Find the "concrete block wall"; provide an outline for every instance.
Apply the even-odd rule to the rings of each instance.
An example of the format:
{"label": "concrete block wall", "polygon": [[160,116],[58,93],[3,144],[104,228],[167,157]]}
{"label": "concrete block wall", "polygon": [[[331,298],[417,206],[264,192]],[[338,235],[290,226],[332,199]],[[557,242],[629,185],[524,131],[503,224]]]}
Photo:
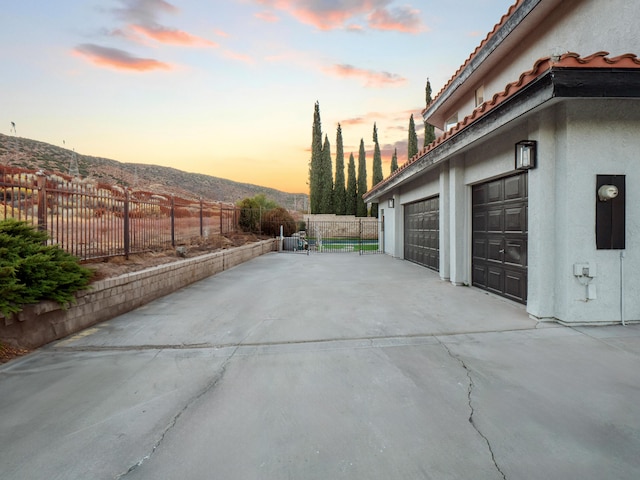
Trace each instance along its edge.
{"label": "concrete block wall", "polygon": [[174,262],[111,278],[100,280],[91,284],[91,288],[77,293],[77,303],[64,308],[52,301],[46,301],[33,305],[26,305],[22,311],[9,317],[0,316],[0,341],[18,347],[33,349],[129,311],[190,284],[225,270],[261,255],[278,249],[278,239],[272,239],[235,248]]}

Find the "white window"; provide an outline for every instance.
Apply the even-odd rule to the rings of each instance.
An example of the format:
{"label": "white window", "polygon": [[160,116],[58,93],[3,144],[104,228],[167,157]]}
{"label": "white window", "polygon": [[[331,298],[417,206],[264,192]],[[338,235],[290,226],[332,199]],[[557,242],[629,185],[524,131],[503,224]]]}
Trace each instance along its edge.
{"label": "white window", "polygon": [[456,113],[450,117],[449,118],[445,123],[445,131],[447,131],[458,123],[458,114]]}
{"label": "white window", "polygon": [[484,86],[479,86],[475,91],[475,107],[477,107],[484,103]]}

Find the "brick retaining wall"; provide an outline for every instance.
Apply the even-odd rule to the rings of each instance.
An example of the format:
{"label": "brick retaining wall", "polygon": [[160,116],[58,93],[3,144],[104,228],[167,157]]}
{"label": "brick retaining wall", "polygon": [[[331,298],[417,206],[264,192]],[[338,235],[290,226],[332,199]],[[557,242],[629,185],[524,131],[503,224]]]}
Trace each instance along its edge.
{"label": "brick retaining wall", "polygon": [[192,283],[225,270],[268,252],[277,250],[278,240],[272,239],[170,263],[115,277],[97,281],[91,284],[91,289],[77,292],[77,303],[64,310],[56,302],[48,301],[33,305],[26,305],[22,311],[7,318],[0,315],[0,341],[18,347],[32,349],[77,332],[92,325],[109,319],[137,308],[155,299],[168,294]]}

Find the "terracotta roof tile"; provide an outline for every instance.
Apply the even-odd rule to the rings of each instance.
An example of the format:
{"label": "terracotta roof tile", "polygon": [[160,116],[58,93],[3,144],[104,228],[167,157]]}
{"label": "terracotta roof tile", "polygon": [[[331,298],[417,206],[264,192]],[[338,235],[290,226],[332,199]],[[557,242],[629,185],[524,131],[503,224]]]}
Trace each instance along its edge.
{"label": "terracotta roof tile", "polygon": [[436,95],[430,104],[423,110],[423,114],[427,107],[432,103],[444,92],[479,52],[501,27],[511,16],[524,0],[518,0],[508,9],[507,13],[502,16],[500,20],[481,42],[465,61]]}
{"label": "terracotta roof tile", "polygon": [[611,58],[607,57],[608,52],[601,51],[586,57],[582,57],[578,54],[572,52],[566,53],[558,58],[546,57],[537,60],[534,64],[532,69],[521,74],[518,80],[507,84],[504,90],[498,93],[473,110],[474,111],[441,135],[401,166],[392,174],[377,185],[373,186],[371,190],[383,185],[399,174],[405,169],[432,150],[458,133],[497,107],[551,68],[640,68],[640,59],[634,54],[625,54]]}

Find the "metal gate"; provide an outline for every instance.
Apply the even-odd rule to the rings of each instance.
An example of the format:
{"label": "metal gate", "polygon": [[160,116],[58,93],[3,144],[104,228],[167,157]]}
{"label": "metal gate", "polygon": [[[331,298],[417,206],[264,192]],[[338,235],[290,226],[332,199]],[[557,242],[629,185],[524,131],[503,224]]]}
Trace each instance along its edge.
{"label": "metal gate", "polygon": [[356,252],[361,255],[382,253],[382,247],[379,242],[379,232],[382,226],[382,221],[374,218],[365,218],[355,221],[317,221],[309,220],[306,224],[306,230],[284,239],[283,246],[283,251],[290,251],[310,253],[351,253]]}

